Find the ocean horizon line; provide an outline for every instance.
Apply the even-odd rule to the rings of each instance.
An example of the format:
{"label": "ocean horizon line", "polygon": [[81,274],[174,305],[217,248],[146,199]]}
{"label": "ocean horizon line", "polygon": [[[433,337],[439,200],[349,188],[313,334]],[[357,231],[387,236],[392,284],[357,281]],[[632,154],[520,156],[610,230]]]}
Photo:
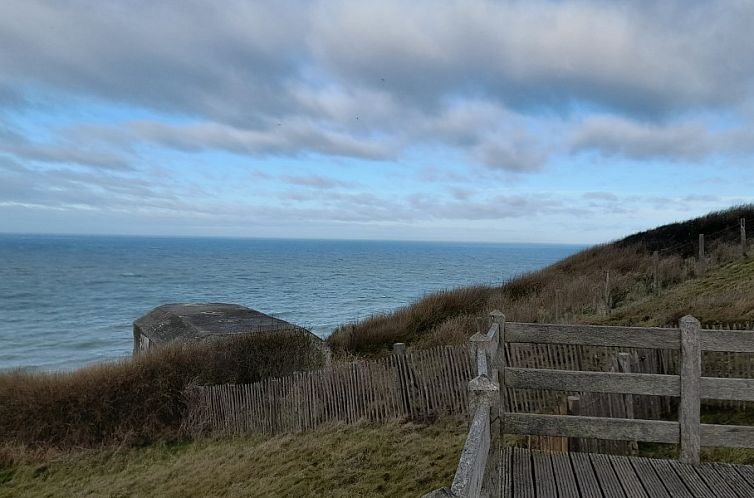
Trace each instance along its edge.
{"label": "ocean horizon line", "polygon": [[167,235],[145,234],[91,233],[64,233],[34,232],[0,232],[0,237],[35,237],[66,238],[80,237],[93,238],[125,238],[154,239],[229,240],[314,242],[370,242],[432,244],[458,244],[491,245],[527,246],[546,247],[565,247],[584,248],[601,243],[540,242],[516,241],[453,240],[439,239],[381,239],[365,238],[283,237],[267,237],[220,235]]}

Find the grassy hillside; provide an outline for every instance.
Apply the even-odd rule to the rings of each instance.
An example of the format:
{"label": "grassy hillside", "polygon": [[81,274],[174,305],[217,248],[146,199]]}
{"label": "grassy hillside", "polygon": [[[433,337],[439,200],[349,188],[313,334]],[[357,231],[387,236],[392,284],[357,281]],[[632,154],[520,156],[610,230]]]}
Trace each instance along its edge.
{"label": "grassy hillside", "polygon": [[[416,347],[459,343],[484,326],[488,312],[499,308],[510,321],[670,325],[686,313],[696,314],[703,321],[741,322],[751,318],[750,295],[754,289],[751,259],[742,260],[739,241],[739,219],[743,217],[754,221],[754,205],[746,205],[635,234],[615,242],[589,248],[539,271],[521,275],[498,287],[476,286],[436,293],[392,313],[378,315],[338,328],[327,341],[335,352],[368,356],[387,351],[393,342],[406,342]],[[696,259],[699,233],[705,234],[705,272],[701,271]],[[654,288],[654,251],[658,251],[656,268],[659,289]]]}
{"label": "grassy hillside", "polygon": [[673,323],[686,314],[692,314],[704,323],[733,323],[754,322],[754,257],[747,258],[732,262],[710,271],[706,275],[684,282],[666,290],[658,296],[650,296],[634,301],[612,311],[609,316],[588,316],[583,319],[593,323],[639,325],[655,326]]}
{"label": "grassy hillside", "polygon": [[430,425],[394,424],[378,427],[333,427],[303,434],[272,437],[252,436],[231,439],[203,440],[177,445],[156,445],[145,448],[85,452],[48,458],[44,461],[14,465],[7,461],[4,468],[0,457],[0,497],[37,497],[60,496],[115,497],[131,496],[150,497],[260,496],[271,497],[351,497],[370,496],[415,497],[451,482],[465,436],[464,422],[445,421]]}

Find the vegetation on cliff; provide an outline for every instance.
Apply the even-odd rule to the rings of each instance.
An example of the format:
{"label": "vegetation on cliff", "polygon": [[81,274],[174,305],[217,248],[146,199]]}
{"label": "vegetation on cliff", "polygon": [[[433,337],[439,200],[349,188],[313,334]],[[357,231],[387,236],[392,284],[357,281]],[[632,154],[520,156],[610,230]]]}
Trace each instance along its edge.
{"label": "vegetation on cliff", "polygon": [[364,426],[335,426],[305,433],[276,436],[251,435],[229,439],[205,439],[177,444],[158,444],[142,448],[51,454],[42,462],[37,458],[25,461],[16,455],[17,462],[3,461],[0,448],[0,497],[92,496],[187,497],[228,496],[345,497],[368,496],[415,497],[451,481],[465,437],[465,424],[452,419],[427,425],[394,423],[376,427]]}
{"label": "vegetation on cliff", "polygon": [[91,447],[112,444],[123,445],[144,444],[160,440],[170,440],[180,437],[182,421],[186,412],[185,391],[191,384],[247,383],[322,366],[324,359],[321,349],[311,341],[310,334],[297,331],[285,333],[276,330],[195,343],[176,343],[129,359],[87,367],[71,372],[50,373],[17,371],[0,375],[0,444],[58,448]]}

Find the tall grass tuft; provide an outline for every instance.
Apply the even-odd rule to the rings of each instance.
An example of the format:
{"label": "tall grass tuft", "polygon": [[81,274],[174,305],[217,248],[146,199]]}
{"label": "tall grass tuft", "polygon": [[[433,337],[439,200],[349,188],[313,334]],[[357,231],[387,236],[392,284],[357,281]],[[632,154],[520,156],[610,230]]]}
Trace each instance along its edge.
{"label": "tall grass tuft", "polygon": [[494,288],[484,286],[474,286],[432,293],[414,303],[387,314],[374,315],[360,322],[342,326],[335,330],[328,339],[328,343],[335,353],[369,354],[385,350],[395,342],[411,342],[417,340],[447,320],[463,314],[475,314],[483,311]]}

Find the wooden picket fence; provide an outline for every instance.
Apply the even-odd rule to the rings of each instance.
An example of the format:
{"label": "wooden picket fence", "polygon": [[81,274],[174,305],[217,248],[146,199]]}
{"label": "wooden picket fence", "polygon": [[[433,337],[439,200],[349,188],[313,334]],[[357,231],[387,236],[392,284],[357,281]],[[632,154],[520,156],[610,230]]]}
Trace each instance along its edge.
{"label": "wooden picket fence", "polygon": [[216,431],[229,433],[260,432],[273,434],[309,430],[326,423],[338,422],[353,423],[362,420],[381,422],[398,418],[421,420],[446,415],[466,414],[468,402],[467,384],[472,375],[467,345],[393,354],[380,360],[338,364],[318,371],[299,372],[287,377],[267,379],[257,383],[241,385],[197,386],[187,393],[189,408],[186,424],[189,431]]}
{"label": "wooden picket fence", "polygon": [[[330,422],[353,423],[360,420],[379,422],[395,419],[423,420],[448,415],[468,415],[467,385],[472,376],[468,346],[446,347],[390,355],[379,360],[337,364],[327,368],[243,385],[198,386],[187,392],[189,409],[185,427],[193,432],[205,430],[233,433],[260,432],[273,434],[309,430]],[[511,343],[504,346],[506,364],[518,368],[640,373],[678,375],[679,352],[667,350],[599,347],[567,344],[529,344]],[[624,396],[598,393],[563,392],[505,387],[505,410],[514,413],[568,413],[568,397],[581,397],[577,405],[580,414],[599,417],[631,416],[640,419],[660,420],[674,414],[675,406],[672,398],[663,396]],[[711,377],[754,378],[754,355],[747,353],[717,352],[709,351],[703,353],[703,375]],[[751,407],[751,401],[705,400],[706,404],[729,408]],[[583,443],[591,451],[598,451],[607,443],[611,452],[624,452],[612,442]],[[532,446],[548,449],[560,443],[546,438],[532,440]],[[743,330],[744,325],[707,326],[723,330]],[[616,362],[619,355],[625,355],[626,370],[617,370]]]}

